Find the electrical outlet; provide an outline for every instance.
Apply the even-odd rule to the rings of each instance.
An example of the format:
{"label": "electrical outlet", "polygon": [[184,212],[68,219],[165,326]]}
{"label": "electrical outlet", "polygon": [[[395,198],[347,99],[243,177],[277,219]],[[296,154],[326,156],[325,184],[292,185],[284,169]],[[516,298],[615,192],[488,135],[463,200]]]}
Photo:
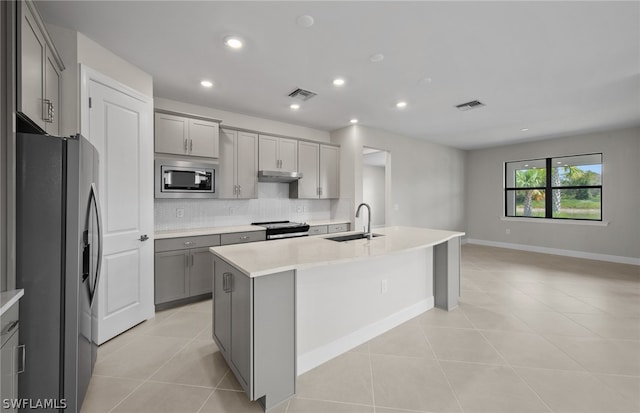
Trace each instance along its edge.
{"label": "electrical outlet", "polygon": [[179,218],[183,218],[184,216],[184,208],[177,208],[176,211],[176,217]]}
{"label": "electrical outlet", "polygon": [[508,236],[511,232],[509,228],[508,227],[505,231]]}
{"label": "electrical outlet", "polygon": [[381,294],[383,294],[387,293],[388,289],[388,284],[386,279],[383,279],[381,282]]}

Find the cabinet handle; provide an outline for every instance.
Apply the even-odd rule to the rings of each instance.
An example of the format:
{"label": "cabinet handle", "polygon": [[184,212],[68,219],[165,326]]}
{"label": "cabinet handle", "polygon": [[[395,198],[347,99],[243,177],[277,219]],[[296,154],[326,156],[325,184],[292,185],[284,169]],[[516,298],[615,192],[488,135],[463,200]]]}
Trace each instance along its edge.
{"label": "cabinet handle", "polygon": [[193,147],[193,142],[190,138],[189,143],[189,151],[191,154]]}
{"label": "cabinet handle", "polygon": [[191,255],[190,259],[191,258],[190,262],[191,260],[190,266],[193,267],[194,263],[194,255]]}
{"label": "cabinet handle", "polygon": [[48,123],[52,123],[53,121],[53,113],[52,115],[53,107],[50,99],[46,99],[43,99],[43,114],[42,116],[44,121]]}
{"label": "cabinet handle", "polygon": [[323,187],[320,187],[319,190],[319,195],[322,196],[322,191],[323,193],[322,188]]}
{"label": "cabinet handle", "polygon": [[194,242],[190,241],[185,241],[184,244],[185,246],[189,246],[194,244]]}
{"label": "cabinet handle", "polygon": [[8,335],[11,331],[19,325],[19,321],[17,320],[15,320],[9,324],[1,333],[2,336]]}
{"label": "cabinet handle", "polygon": [[242,194],[241,193],[241,185],[238,185],[238,195]]}
{"label": "cabinet handle", "polygon": [[240,239],[242,240],[246,240],[250,238],[249,236],[241,236]]}
{"label": "cabinet handle", "polygon": [[188,145],[188,141],[185,137],[184,142],[184,151],[187,152]]}
{"label": "cabinet handle", "polygon": [[232,288],[232,281],[231,283],[232,277],[232,273],[226,272],[224,273],[223,274],[223,291],[227,293],[230,293]]}
{"label": "cabinet handle", "polygon": [[15,373],[19,374],[24,372],[26,367],[26,348],[24,344],[16,347],[18,350],[22,352],[21,361],[21,368]]}

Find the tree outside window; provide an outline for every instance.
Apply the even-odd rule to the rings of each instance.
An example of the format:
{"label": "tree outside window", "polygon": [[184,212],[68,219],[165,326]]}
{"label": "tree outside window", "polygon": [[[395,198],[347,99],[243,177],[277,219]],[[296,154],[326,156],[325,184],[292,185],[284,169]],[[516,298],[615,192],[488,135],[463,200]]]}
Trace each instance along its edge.
{"label": "tree outside window", "polygon": [[511,162],[505,163],[505,215],[515,217],[546,218],[592,220],[602,220],[602,154],[592,154]]}

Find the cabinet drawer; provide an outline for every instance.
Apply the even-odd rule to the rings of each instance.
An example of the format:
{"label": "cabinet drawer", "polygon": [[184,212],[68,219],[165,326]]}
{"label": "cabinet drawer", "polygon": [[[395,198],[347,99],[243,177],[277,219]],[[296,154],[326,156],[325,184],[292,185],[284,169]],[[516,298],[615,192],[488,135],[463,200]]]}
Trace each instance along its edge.
{"label": "cabinet drawer", "polygon": [[328,230],[328,228],[326,225],[323,225],[319,226],[311,226],[309,229],[309,236],[327,234]]}
{"label": "cabinet drawer", "polygon": [[176,250],[195,248],[216,246],[220,245],[220,235],[208,235],[204,236],[184,237],[155,240],[155,252],[162,252]]}
{"label": "cabinet drawer", "polygon": [[1,332],[1,345],[3,345],[11,338],[12,334],[18,329],[19,325],[19,304],[15,303],[2,315]]}
{"label": "cabinet drawer", "polygon": [[346,223],[341,223],[343,224],[336,224],[328,225],[328,233],[332,233],[343,232],[349,231],[350,224]]}
{"label": "cabinet drawer", "polygon": [[243,232],[233,233],[221,234],[221,245],[226,245],[244,243],[260,241],[266,241],[266,231],[253,231],[251,232]]}

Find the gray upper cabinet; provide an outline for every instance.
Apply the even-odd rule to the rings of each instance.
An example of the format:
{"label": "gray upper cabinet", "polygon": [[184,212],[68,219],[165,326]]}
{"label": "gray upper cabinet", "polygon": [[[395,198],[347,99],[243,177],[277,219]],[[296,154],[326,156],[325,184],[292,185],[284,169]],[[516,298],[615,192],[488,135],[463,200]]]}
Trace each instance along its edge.
{"label": "gray upper cabinet", "polygon": [[260,135],[259,140],[259,170],[291,172],[298,172],[298,141],[294,139],[281,138],[265,135]]}
{"label": "gray upper cabinet", "polygon": [[245,199],[258,197],[257,173],[258,169],[258,135],[253,133],[224,129],[222,129],[220,133],[219,187],[220,191],[220,198],[236,198]]}
{"label": "gray upper cabinet", "polygon": [[332,199],[339,198],[340,194],[339,189],[339,148],[334,146],[324,145],[320,145],[319,177],[320,191],[320,198],[327,199]]}
{"label": "gray upper cabinet", "polygon": [[183,116],[161,112],[155,112],[155,152],[170,154],[214,158],[219,158],[219,125],[217,122]]}
{"label": "gray upper cabinet", "polygon": [[298,158],[299,162],[298,168],[303,176],[297,183],[298,189],[297,198],[315,199],[319,198],[319,160],[320,148],[319,144],[306,142],[299,142],[299,154]]}
{"label": "gray upper cabinet", "polygon": [[332,199],[339,198],[339,147],[308,142],[300,141],[298,148],[298,170],[304,175],[301,179],[295,182],[290,185],[290,197],[304,199]]}
{"label": "gray upper cabinet", "polygon": [[18,2],[19,25],[17,42],[18,46],[17,95],[17,110],[24,115],[45,132],[54,135],[59,135],[60,99],[60,73],[64,69],[64,65],[58,53],[34,4],[30,1]]}

